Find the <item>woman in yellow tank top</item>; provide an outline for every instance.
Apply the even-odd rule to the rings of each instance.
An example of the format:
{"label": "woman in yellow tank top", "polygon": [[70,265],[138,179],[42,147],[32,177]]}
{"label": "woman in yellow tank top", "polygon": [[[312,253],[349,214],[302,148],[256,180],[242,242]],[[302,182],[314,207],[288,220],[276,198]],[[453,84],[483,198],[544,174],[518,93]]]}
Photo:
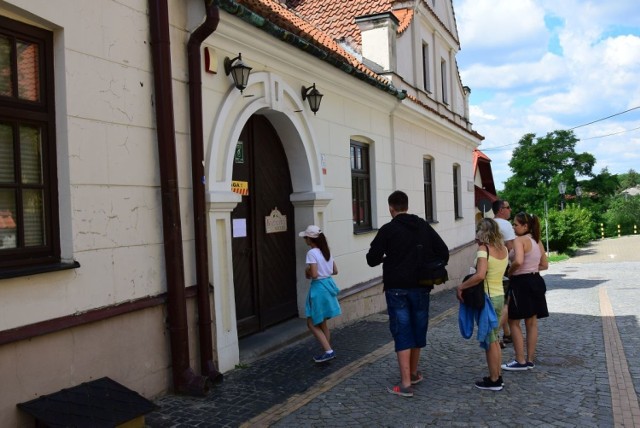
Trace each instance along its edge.
{"label": "woman in yellow tank top", "polygon": [[[499,320],[504,304],[504,293],[502,278],[508,263],[508,252],[503,242],[503,238],[498,225],[493,219],[485,218],[480,221],[476,228],[476,239],[478,243],[476,273],[460,285],[457,290],[458,299],[461,299],[462,290],[484,281],[485,292],[489,297]],[[503,386],[501,371],[501,349],[499,343],[499,326],[491,331],[488,338],[489,346],[486,351],[486,359],[490,375],[475,383],[477,388],[489,390],[501,390]]]}

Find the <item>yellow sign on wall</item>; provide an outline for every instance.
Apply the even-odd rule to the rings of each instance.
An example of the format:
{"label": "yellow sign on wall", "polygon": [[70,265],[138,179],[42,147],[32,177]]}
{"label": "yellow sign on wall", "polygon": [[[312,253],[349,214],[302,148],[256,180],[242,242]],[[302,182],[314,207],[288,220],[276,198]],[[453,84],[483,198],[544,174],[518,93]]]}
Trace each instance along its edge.
{"label": "yellow sign on wall", "polygon": [[249,194],[248,183],[247,181],[232,181],[231,188],[232,192],[233,192],[246,196]]}

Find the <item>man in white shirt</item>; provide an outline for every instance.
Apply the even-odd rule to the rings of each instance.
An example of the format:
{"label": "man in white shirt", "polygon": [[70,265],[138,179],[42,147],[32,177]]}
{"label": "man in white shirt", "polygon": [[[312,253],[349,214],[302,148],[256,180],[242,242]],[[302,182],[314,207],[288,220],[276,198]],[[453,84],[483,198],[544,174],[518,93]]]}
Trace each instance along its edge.
{"label": "man in white shirt", "polygon": [[515,233],[512,225],[509,221],[511,214],[511,208],[508,201],[497,200],[492,204],[492,208],[494,215],[494,219],[498,224],[506,246],[509,251],[513,249],[513,241],[515,238]]}
{"label": "man in white shirt", "polygon": [[[511,214],[511,208],[508,201],[500,200],[493,201],[492,208],[494,215],[494,219],[498,225],[504,241],[505,245],[510,252],[513,248],[513,242],[516,236],[512,225],[509,221]],[[508,324],[508,313],[507,309],[508,289],[508,278],[503,278],[503,282],[505,290],[505,306],[501,314],[500,325],[503,330],[503,338],[500,342],[501,349],[505,347],[504,343],[511,343],[511,339],[510,330]]]}

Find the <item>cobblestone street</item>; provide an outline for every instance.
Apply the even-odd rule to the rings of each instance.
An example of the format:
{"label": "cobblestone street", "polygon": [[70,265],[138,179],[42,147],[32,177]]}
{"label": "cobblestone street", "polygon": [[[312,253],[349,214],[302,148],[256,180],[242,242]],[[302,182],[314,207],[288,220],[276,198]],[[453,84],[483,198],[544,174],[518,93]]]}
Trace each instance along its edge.
{"label": "cobblestone street", "polygon": [[[160,410],[146,416],[149,427],[212,427],[261,426],[294,427],[350,426],[383,427],[464,426],[518,427],[539,426],[584,427],[640,426],[640,412],[637,398],[640,393],[640,330],[638,324],[640,313],[640,236],[595,241],[568,261],[552,264],[544,274],[550,317],[540,321],[536,366],[532,371],[503,373],[505,388],[498,392],[477,390],[473,384],[487,373],[483,351],[474,338],[466,340],[461,337],[458,326],[458,304],[452,289],[432,294],[431,317],[426,351],[422,355],[421,368],[427,379],[416,387],[414,398],[401,398],[388,393],[385,388],[398,382],[398,367],[385,315],[378,314],[336,330],[333,341],[338,357],[326,365],[315,365],[310,358],[317,349],[313,339],[308,338],[226,375],[223,383],[214,387],[205,398],[167,396],[156,400]],[[513,359],[513,349],[509,344],[503,352],[503,362]]]}

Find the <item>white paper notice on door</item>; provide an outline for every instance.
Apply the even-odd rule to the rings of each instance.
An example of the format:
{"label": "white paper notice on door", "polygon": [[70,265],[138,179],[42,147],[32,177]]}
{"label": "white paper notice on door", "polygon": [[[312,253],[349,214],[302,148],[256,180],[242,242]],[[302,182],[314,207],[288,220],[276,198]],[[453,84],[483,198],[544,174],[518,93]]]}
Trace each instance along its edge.
{"label": "white paper notice on door", "polygon": [[242,219],[233,219],[232,222],[232,238],[246,237],[247,235],[246,223],[246,219],[244,218],[240,218]]}

